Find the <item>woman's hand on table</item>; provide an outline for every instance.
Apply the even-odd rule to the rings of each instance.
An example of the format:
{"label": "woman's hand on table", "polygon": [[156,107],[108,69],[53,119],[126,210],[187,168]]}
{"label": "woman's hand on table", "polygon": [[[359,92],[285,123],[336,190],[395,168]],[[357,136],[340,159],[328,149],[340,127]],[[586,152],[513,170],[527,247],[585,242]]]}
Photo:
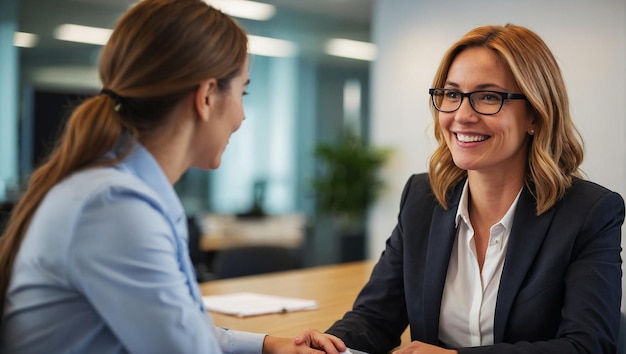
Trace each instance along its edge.
{"label": "woman's hand on table", "polygon": [[291,338],[282,338],[270,336],[266,336],[263,345],[263,354],[295,353],[308,354],[319,354],[323,353],[332,354],[339,354],[347,349],[342,340],[332,335],[322,333],[314,329],[307,329],[299,334],[295,339]]}
{"label": "woman's hand on table", "polygon": [[455,350],[442,348],[437,346],[418,341],[413,341],[408,345],[404,347],[393,352],[392,354],[456,354],[459,353]]}

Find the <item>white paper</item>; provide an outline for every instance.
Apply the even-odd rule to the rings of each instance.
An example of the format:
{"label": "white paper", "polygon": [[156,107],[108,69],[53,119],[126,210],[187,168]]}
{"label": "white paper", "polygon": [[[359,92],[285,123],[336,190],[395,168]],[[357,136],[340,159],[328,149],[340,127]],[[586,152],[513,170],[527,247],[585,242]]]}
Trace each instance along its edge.
{"label": "white paper", "polygon": [[315,300],[310,300],[269,295],[253,293],[242,292],[237,293],[222,295],[203,296],[203,301],[205,306],[208,310],[230,315],[234,315],[240,317],[252,316],[265,314],[317,309],[317,304]]}

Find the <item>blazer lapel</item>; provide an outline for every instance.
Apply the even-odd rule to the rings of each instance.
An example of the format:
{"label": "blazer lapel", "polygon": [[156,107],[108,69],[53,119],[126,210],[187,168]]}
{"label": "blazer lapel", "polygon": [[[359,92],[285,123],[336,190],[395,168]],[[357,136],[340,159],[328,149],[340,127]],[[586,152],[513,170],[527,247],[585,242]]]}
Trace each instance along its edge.
{"label": "blazer lapel", "polygon": [[460,182],[452,195],[451,202],[447,211],[437,204],[433,212],[429,237],[428,248],[425,266],[424,287],[424,320],[425,328],[424,333],[427,339],[432,343],[438,343],[438,337],[440,310],[446,275],[454,240],[456,236],[456,231],[455,218],[464,182]]}
{"label": "blazer lapel", "polygon": [[551,208],[540,216],[536,216],[536,201],[528,189],[524,187],[517,206],[508,243],[506,257],[499,287],[494,320],[494,343],[503,342],[504,332],[511,309],[524,279],[544,239],[555,212],[555,208]]}

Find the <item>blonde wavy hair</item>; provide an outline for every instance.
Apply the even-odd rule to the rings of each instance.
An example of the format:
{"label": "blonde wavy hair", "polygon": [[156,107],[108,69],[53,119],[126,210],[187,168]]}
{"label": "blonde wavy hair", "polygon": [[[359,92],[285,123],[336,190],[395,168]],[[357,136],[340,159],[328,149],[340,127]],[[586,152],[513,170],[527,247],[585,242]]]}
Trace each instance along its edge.
{"label": "blonde wavy hair", "polygon": [[[536,199],[536,214],[540,215],[554,205],[565,193],[572,183],[572,177],[583,177],[579,167],[583,159],[583,144],[582,139],[570,116],[568,97],[561,71],[556,60],[545,42],[536,33],[524,27],[508,24],[504,26],[485,26],[476,28],[467,33],[448,50],[442,60],[433,81],[433,87],[443,87],[447,79],[447,74],[456,56],[465,49],[479,47],[488,48],[494,51],[511,72],[518,86],[526,97],[534,115],[534,134],[530,140],[525,184]],[[451,190],[467,176],[467,171],[456,166],[445,141],[443,132],[438,123],[438,113],[431,103],[431,110],[434,116],[434,135],[439,145],[429,159],[429,170],[430,182],[436,198],[442,207],[447,209]]]}

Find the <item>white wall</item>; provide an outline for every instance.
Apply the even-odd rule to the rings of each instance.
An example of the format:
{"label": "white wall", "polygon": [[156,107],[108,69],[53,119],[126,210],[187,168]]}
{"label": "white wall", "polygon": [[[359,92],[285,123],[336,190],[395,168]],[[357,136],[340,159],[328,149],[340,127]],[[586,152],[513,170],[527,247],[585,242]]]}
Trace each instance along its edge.
{"label": "white wall", "polygon": [[395,149],[394,156],[382,174],[389,185],[383,197],[372,209],[369,227],[369,256],[376,259],[384,247],[384,243],[395,225],[402,188],[410,174],[427,171],[428,158],[434,147],[432,128],[432,116],[428,107],[429,97],[427,91],[443,54],[453,43],[472,28],[482,25],[511,23],[528,27],[539,34],[551,48],[558,60],[567,84],[573,118],[584,138],[586,155],[582,167],[589,178],[626,196],[626,138],[626,72],[626,6],[624,0],[536,0],[514,1],[490,0],[451,0],[443,2],[427,0],[376,0],[373,14],[373,39],[378,47],[378,60],[373,64],[371,90],[372,98],[371,123],[373,144],[390,146]]}

